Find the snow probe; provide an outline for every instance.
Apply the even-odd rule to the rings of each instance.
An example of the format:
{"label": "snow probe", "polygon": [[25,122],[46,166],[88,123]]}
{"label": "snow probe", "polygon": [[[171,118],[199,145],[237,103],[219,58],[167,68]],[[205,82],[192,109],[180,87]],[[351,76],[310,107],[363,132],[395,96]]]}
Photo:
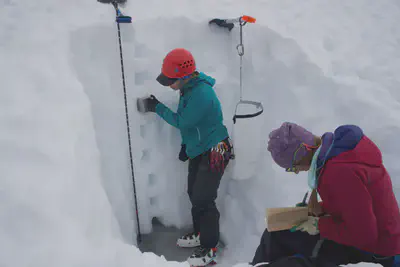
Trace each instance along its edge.
{"label": "snow probe", "polygon": [[125,110],[127,129],[129,149],[130,163],[132,179],[134,193],[136,213],[137,225],[137,243],[139,244],[141,241],[141,233],[140,229],[139,216],[137,200],[135,180],[134,173],[133,162],[132,151],[130,131],[128,107],[127,100],[126,87],[124,71],[123,58],[122,45],[121,40],[120,23],[131,23],[132,21],[130,16],[123,15],[118,6],[118,4],[122,4],[126,3],[126,0],[113,0],[109,1],[105,0],[96,0],[99,2],[112,4],[115,9],[116,13],[116,19],[118,32],[118,36],[120,53],[121,68],[122,76],[122,80],[124,95],[125,106]]}
{"label": "snow probe", "polygon": [[[252,101],[248,100],[243,100],[242,97],[243,90],[242,73],[242,64],[243,66],[242,59],[244,54],[243,35],[243,26],[249,23],[255,23],[256,19],[250,16],[244,15],[240,17],[233,19],[214,19],[208,22],[211,24],[215,24],[220,27],[226,28],[230,31],[234,28],[235,23],[239,23],[240,27],[240,43],[236,46],[237,50],[240,57],[240,101],[236,104],[235,114],[233,117],[233,121],[235,125],[237,119],[253,118],[263,113],[263,106],[261,102]],[[253,105],[260,111],[252,114],[237,115],[238,106],[242,104]]]}

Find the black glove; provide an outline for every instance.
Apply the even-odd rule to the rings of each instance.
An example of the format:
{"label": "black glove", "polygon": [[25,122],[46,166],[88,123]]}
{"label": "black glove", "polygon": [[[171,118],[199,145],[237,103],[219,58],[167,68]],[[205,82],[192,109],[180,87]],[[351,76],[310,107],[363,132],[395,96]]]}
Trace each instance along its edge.
{"label": "black glove", "polygon": [[156,111],[156,107],[158,103],[160,103],[154,95],[152,95],[146,99],[146,107],[149,112],[154,112]]}
{"label": "black glove", "polygon": [[184,143],[182,146],[181,144],[181,149],[179,155],[179,160],[185,162],[189,159],[186,153],[186,146]]}

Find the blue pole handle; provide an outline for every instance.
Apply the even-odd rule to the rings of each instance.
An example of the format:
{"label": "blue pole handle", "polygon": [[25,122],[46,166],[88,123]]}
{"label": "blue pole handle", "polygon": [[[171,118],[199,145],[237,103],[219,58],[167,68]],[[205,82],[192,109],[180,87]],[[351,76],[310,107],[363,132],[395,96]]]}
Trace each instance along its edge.
{"label": "blue pole handle", "polygon": [[122,15],[121,16],[117,16],[116,18],[116,22],[121,23],[130,23],[132,22],[132,18],[130,16],[126,16]]}

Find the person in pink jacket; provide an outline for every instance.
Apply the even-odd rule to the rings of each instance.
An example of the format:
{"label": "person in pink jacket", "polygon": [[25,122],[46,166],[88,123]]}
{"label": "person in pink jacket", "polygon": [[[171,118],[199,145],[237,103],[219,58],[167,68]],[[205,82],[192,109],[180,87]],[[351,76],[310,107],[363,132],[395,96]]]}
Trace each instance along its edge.
{"label": "person in pink jacket", "polygon": [[269,136],[268,149],[274,161],[288,172],[308,171],[308,183],[310,188],[317,191],[322,201],[309,220],[290,230],[273,232],[265,231],[252,261],[252,265],[262,262],[272,262],[281,258],[297,254],[309,257],[319,244],[319,256],[338,265],[343,264],[366,262],[376,263],[386,267],[400,266],[399,256],[400,252],[400,216],[399,207],[393,191],[391,179],[382,161],[382,155],[379,149],[363,132],[357,125],[342,125],[333,132],[328,132],[319,137],[313,134],[297,124],[285,122],[279,128],[272,131]]}

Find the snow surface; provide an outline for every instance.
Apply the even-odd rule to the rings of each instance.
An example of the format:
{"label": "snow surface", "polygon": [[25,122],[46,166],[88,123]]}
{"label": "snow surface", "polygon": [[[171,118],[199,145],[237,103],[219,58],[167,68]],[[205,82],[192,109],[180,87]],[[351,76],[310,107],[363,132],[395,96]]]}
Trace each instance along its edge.
{"label": "snow surface", "polygon": [[[397,25],[400,7],[397,0],[365,0],[341,1],[311,0],[299,2],[286,0],[256,1],[210,1],[158,0],[132,1],[122,10],[133,17],[133,24],[122,25],[125,70],[129,103],[133,157],[141,228],[143,234],[152,232],[151,218],[156,217],[167,226],[182,228],[190,226],[190,206],[186,191],[187,164],[177,161],[180,142],[179,132],[153,114],[141,115],[135,111],[135,98],[152,93],[174,110],[179,95],[155,82],[164,54],[176,47],[185,47],[193,52],[200,70],[217,79],[216,91],[223,105],[226,124],[234,138],[237,160],[230,165],[220,187],[218,203],[221,213],[221,235],[228,248],[224,252],[224,265],[229,266],[251,260],[265,226],[264,217],[266,207],[295,205],[307,190],[306,174],[293,177],[274,165],[266,150],[268,132],[286,120],[297,122],[318,134],[334,130],[339,124],[359,124],[382,150],[385,164],[392,176],[396,196],[400,195],[400,167],[396,162],[400,144],[396,138],[400,133],[399,79],[397,72],[400,66],[400,31]],[[175,266],[189,266],[185,263],[170,262],[151,253],[141,253],[136,246],[135,210],[130,170],[118,45],[113,7],[95,1],[5,0],[0,3],[1,108],[1,126],[0,231],[0,266]],[[244,98],[263,102],[264,114],[254,119],[238,121],[233,129],[231,120],[239,95],[239,58],[237,54],[238,29],[228,32],[208,27],[207,21],[213,17],[234,18],[244,14],[257,17],[257,24],[245,26]]]}

